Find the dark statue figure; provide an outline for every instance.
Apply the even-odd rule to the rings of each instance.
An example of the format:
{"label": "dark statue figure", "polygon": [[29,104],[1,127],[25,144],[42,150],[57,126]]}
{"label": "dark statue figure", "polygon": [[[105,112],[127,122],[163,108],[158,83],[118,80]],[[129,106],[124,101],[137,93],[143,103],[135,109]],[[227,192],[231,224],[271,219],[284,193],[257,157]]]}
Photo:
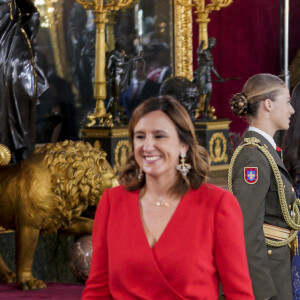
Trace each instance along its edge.
{"label": "dark statue figure", "polygon": [[195,121],[196,111],[199,101],[199,92],[197,87],[194,83],[183,77],[174,76],[176,77],[171,77],[164,80],[161,86],[159,94],[162,95],[171,95],[176,99],[184,106],[192,120]]}
{"label": "dark statue figure", "polygon": [[114,118],[114,122],[121,124],[127,122],[127,117],[125,113],[125,109],[119,105],[119,99],[122,93],[124,93],[129,87],[133,72],[134,68],[134,64],[136,60],[141,58],[141,56],[127,56],[124,49],[125,47],[125,37],[121,37],[116,39],[115,45],[115,49],[109,52],[107,56],[106,63],[106,73],[110,89],[110,97],[108,103],[107,108],[112,114]]}
{"label": "dark statue figure", "polygon": [[48,88],[48,84],[43,73],[37,65],[36,61],[35,38],[39,25],[39,14],[32,2],[29,0],[0,0],[0,62],[1,66],[0,71],[0,143],[7,145],[12,153],[12,162],[16,162],[25,159],[33,152],[35,144],[35,127],[36,105],[38,97]]}
{"label": "dark statue figure", "polygon": [[221,81],[225,81],[218,73],[214,67],[213,62],[213,57],[211,52],[212,48],[216,45],[216,40],[213,36],[208,39],[208,45],[207,49],[203,49],[204,41],[201,42],[197,50],[197,60],[198,66],[196,71],[194,80],[199,90],[200,95],[204,100],[204,105],[203,118],[209,118],[208,111],[211,97],[212,93],[212,85],[211,72]]}

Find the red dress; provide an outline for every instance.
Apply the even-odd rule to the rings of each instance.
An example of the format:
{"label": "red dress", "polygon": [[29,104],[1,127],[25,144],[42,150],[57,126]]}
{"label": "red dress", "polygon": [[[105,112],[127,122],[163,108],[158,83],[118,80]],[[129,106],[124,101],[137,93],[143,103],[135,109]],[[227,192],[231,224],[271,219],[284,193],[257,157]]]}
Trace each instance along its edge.
{"label": "red dress", "polygon": [[96,213],[93,234],[93,251],[90,274],[83,293],[82,299],[116,299],[120,300],[139,299],[156,300],[199,299],[218,299],[219,279],[222,283],[223,291],[227,299],[247,300],[254,299],[247,263],[243,230],[242,214],[237,200],[231,193],[210,184],[202,184],[199,189],[187,192],[182,198],[172,217],[160,238],[152,248],[149,245],[142,223],[139,208],[139,191],[129,192],[121,186],[105,191],[102,197]]}

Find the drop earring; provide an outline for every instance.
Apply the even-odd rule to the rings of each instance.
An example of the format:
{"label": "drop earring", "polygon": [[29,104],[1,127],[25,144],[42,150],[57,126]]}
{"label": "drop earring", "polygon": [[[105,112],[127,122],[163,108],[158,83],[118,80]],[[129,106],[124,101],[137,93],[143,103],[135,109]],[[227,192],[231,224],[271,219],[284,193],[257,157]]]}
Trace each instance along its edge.
{"label": "drop earring", "polygon": [[185,152],[181,152],[180,157],[180,164],[178,164],[176,168],[179,172],[180,171],[183,176],[187,176],[187,173],[188,175],[190,168],[191,170],[191,166],[190,164],[185,162],[186,154]]}

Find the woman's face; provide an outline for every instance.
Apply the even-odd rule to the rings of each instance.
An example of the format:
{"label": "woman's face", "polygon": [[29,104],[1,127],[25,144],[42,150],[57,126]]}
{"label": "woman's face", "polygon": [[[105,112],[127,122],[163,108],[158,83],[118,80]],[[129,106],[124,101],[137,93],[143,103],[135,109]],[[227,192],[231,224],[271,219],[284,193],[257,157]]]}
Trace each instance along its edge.
{"label": "woman's face", "polygon": [[291,105],[290,99],[290,95],[289,91],[287,87],[285,87],[281,89],[276,98],[272,103],[271,119],[273,123],[276,130],[286,130],[289,128],[290,120],[291,115],[294,113],[294,109]]}
{"label": "woman's face", "polygon": [[158,177],[163,176],[167,176],[166,178],[170,179],[177,174],[176,167],[179,161],[179,158],[181,151],[187,152],[188,146],[182,143],[179,139],[174,123],[164,112],[157,110],[144,115],[137,123],[134,129],[134,135],[133,139],[134,149],[134,156],[140,168],[145,172],[146,176]]}

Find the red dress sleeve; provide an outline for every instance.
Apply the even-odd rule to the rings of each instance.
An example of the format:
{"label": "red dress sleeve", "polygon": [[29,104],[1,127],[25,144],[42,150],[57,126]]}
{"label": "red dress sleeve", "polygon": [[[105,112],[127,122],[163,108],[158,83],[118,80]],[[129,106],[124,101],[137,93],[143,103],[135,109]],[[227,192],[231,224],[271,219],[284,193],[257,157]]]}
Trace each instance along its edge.
{"label": "red dress sleeve", "polygon": [[109,191],[105,190],[98,205],[94,221],[92,237],[92,243],[93,249],[89,277],[86,283],[85,288],[82,295],[82,300],[112,299],[109,288],[108,263],[107,233],[107,229],[109,217],[110,208],[108,192]]}
{"label": "red dress sleeve", "polygon": [[226,299],[231,300],[236,300],[240,299],[247,300],[254,299],[251,279],[250,279],[246,254],[242,213],[238,201],[231,193],[224,193],[223,199],[220,202],[216,216],[216,239],[215,258],[219,275],[221,280],[223,291]]}

